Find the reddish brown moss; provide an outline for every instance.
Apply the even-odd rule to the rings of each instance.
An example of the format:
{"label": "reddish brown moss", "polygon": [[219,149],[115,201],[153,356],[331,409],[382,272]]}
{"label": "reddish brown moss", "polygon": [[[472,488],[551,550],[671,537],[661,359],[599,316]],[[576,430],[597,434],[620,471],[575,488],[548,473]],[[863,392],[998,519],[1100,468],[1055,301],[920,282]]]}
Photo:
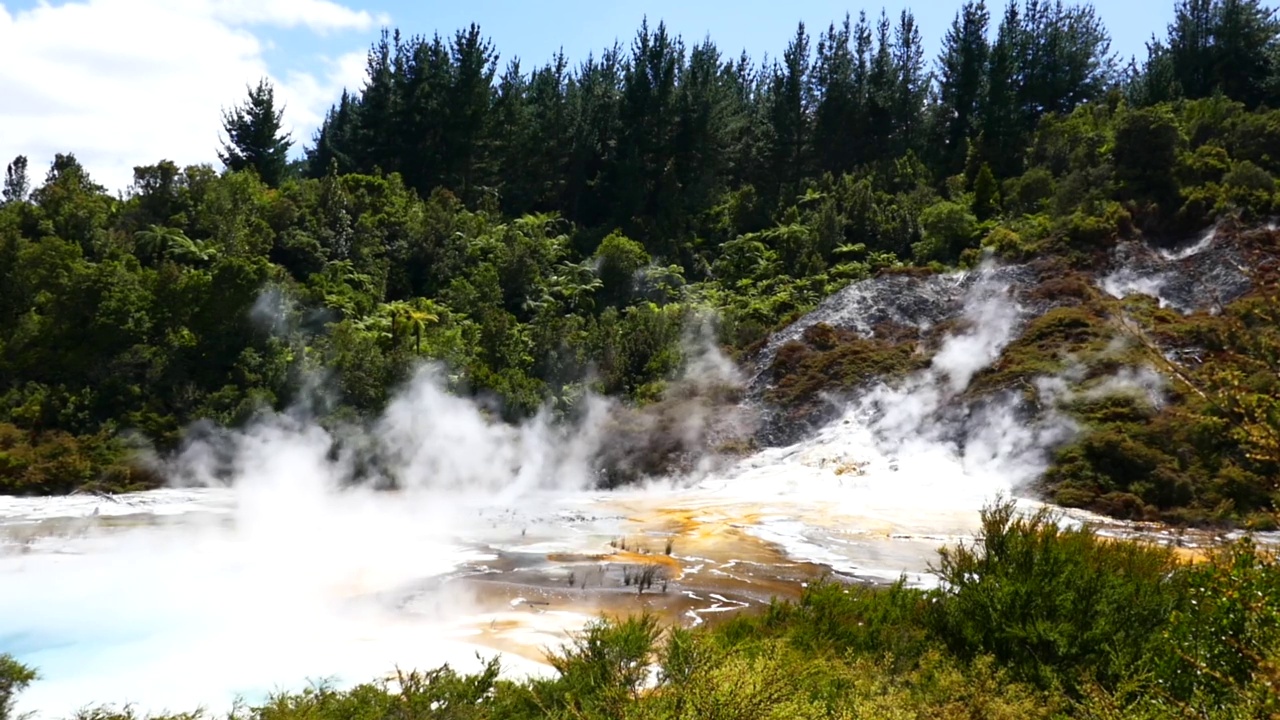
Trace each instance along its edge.
{"label": "reddish brown moss", "polygon": [[1105,349],[1114,333],[1107,320],[1095,306],[1065,306],[1052,309],[1029,323],[1020,337],[1010,344],[995,363],[975,376],[967,392],[971,396],[1009,389],[1041,376],[1051,376],[1061,373],[1070,361],[1085,362]]}
{"label": "reddish brown moss", "polygon": [[850,390],[878,378],[902,375],[920,366],[921,362],[915,352],[915,342],[901,342],[901,329],[886,326],[885,331],[895,331],[892,339],[876,337],[864,338],[852,331],[834,328],[821,323],[806,329],[801,339],[784,344],[779,350],[770,369],[775,384],[767,399],[784,407],[793,407],[806,404],[818,398],[822,392]]}

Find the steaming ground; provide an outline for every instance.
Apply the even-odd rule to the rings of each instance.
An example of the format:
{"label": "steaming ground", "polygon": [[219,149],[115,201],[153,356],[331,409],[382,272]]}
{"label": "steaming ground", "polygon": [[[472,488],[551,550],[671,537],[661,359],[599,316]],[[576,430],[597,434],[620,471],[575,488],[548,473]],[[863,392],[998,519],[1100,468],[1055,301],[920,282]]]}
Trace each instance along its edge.
{"label": "steaming ground", "polygon": [[964,328],[945,341],[931,367],[897,386],[873,388],[823,431],[791,447],[770,449],[714,474],[609,492],[590,490],[589,460],[601,444],[602,401],[572,428],[557,428],[542,418],[516,428],[491,423],[473,403],[448,395],[433,372],[420,373],[371,430],[324,431],[301,414],[272,416],[239,434],[213,434],[174,459],[168,472],[186,487],[111,499],[85,496],[36,500],[0,498],[0,650],[39,668],[43,676],[21,699],[20,709],[58,717],[93,702],[134,703],[139,710],[225,709],[238,695],[251,701],[276,688],[297,688],[304,679],[332,678],[341,685],[384,675],[395,667],[432,667],[447,661],[466,671],[498,653],[510,675],[547,672],[540,653],[600,612],[624,613],[646,608],[690,625],[799,591],[801,583],[832,572],[849,579],[930,581],[927,569],[937,547],[973,533],[981,506],[1040,474],[1047,449],[1075,430],[1052,412],[1035,423],[1018,416],[1010,399],[963,411],[952,401],[1016,334],[1019,315],[1006,287],[982,270],[966,296]]}

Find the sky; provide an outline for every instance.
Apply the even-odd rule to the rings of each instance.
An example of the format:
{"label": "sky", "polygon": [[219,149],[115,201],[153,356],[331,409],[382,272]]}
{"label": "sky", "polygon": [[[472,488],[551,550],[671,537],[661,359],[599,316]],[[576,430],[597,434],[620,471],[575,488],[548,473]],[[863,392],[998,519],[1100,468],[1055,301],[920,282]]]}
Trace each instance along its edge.
{"label": "sky", "polygon": [[[448,34],[475,21],[494,42],[503,64],[519,56],[526,71],[563,49],[572,63],[617,41],[627,46],[644,16],[692,42],[710,36],[724,53],[736,56],[743,49],[756,59],[780,55],[801,20],[813,33],[863,8],[875,16],[882,5],[892,16],[908,5],[915,14],[931,59],[962,0],[890,0],[861,7],[827,0],[752,0],[726,1],[652,0],[641,3],[614,3],[598,0],[372,0],[0,0],[0,165],[20,154],[29,157],[32,184],[39,184],[55,153],[74,152],[96,181],[114,191],[128,188],[134,167],[167,159],[182,165],[216,161],[222,111],[244,100],[247,85],[268,77],[285,106],[285,124],[302,149],[344,87],[355,90],[362,84],[366,52],[383,27],[399,27],[405,35]],[[1113,38],[1112,49],[1123,58],[1145,55],[1144,43],[1154,34],[1163,35],[1172,14],[1173,0],[1107,0],[1096,5]],[[989,2],[998,18],[1003,1]]]}

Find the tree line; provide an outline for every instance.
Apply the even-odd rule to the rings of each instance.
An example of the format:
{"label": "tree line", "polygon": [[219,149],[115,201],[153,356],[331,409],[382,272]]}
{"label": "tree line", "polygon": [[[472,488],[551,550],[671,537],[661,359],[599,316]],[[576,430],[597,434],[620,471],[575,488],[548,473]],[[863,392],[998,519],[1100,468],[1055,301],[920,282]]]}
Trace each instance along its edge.
{"label": "tree line", "polygon": [[446,38],[384,34],[369,53],[365,85],[334,105],[307,152],[306,172],[314,178],[329,172],[397,172],[420,194],[445,186],[469,204],[491,196],[508,215],[554,211],[584,228],[620,229],[655,253],[694,269],[688,242],[706,234],[706,213],[726,191],[753,187],[764,218],[801,193],[805,182],[816,177],[886,169],[909,155],[923,164],[936,187],[960,173],[972,182],[986,164],[997,180],[1020,175],[1027,167],[1027,144],[1043,116],[1068,114],[1085,102],[1126,100],[1136,106],[1221,95],[1252,108],[1277,101],[1277,25],[1271,11],[1256,0],[1181,0],[1166,38],[1151,41],[1148,58],[1123,68],[1110,50],[1109,36],[1092,7],[1045,0],[1012,1],[995,19],[984,2],[964,2],[944,36],[941,52],[930,67],[924,56],[920,29],[911,11],[870,19],[862,12],[813,35],[802,23],[779,59],[758,64],[746,56],[729,57],[709,39],[689,45],[662,26],[642,25],[628,49],[614,45],[574,66],[562,54],[528,71],[514,58],[500,73],[498,51],[474,25]]}

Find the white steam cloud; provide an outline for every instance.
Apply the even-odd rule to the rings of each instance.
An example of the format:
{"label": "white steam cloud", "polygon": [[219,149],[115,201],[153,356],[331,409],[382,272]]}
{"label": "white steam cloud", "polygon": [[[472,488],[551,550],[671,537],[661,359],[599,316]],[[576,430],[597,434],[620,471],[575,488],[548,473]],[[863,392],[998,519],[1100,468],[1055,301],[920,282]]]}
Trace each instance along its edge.
{"label": "white steam cloud", "polygon": [[[705,451],[723,431],[750,427],[750,412],[733,397],[742,374],[714,348],[710,324],[693,323],[685,344],[686,372],[651,414],[624,412],[605,398],[589,398],[573,423],[553,423],[546,413],[517,426],[496,422],[474,402],[448,394],[438,367],[418,370],[381,415],[365,426],[320,427],[306,412],[265,413],[243,430],[200,433],[165,467],[180,488],[113,500],[0,498],[0,603],[0,648],[40,668],[45,678],[23,696],[21,708],[63,715],[90,701],[138,702],[143,710],[185,710],[326,676],[361,682],[399,665],[430,668],[448,660],[466,669],[475,666],[476,637],[497,620],[512,620],[511,607],[450,580],[460,574],[500,574],[510,558],[598,552],[635,515],[678,508],[735,529],[722,543],[753,535],[783,549],[792,560],[814,560],[850,576],[894,579],[905,570],[920,584],[937,545],[973,531],[979,509],[998,493],[1009,493],[1044,471],[1047,450],[1071,435],[1072,425],[1051,409],[1031,422],[1016,398],[1000,397],[973,406],[961,397],[975,375],[996,360],[1018,330],[1021,314],[1006,286],[986,267],[968,292],[959,331],[945,339],[930,367],[895,386],[878,386],[850,405],[842,418],[795,446],[766,449],[728,468],[697,460],[687,469],[697,481],[640,475],[656,482],[610,494],[593,490],[599,457],[675,447],[676,454]],[[589,615],[530,611],[515,619],[525,646],[554,646],[558,632],[585,622]],[[287,334],[285,298],[266,294],[254,312],[266,329]],[[1107,389],[1156,387],[1150,376],[1136,370]],[[69,519],[89,512],[119,516],[107,524]],[[686,581],[716,583],[714,564]],[[507,657],[517,672],[539,672],[536,666]],[[643,442],[618,431],[618,424],[638,430]]]}
{"label": "white steam cloud", "polygon": [[1061,441],[1074,430],[1069,421],[1053,412],[1030,424],[1019,410],[1016,398],[999,398],[976,407],[968,417],[948,417],[946,410],[964,410],[957,398],[969,385],[975,375],[998,359],[1019,328],[1020,312],[1007,284],[998,281],[990,265],[985,265],[966,298],[962,319],[967,328],[946,338],[928,368],[895,387],[882,385],[861,399],[854,411],[862,422],[872,428],[882,447],[899,456],[939,454],[950,457],[968,474],[998,478],[1003,489],[1013,489],[1036,477],[1045,469],[1044,449]]}

